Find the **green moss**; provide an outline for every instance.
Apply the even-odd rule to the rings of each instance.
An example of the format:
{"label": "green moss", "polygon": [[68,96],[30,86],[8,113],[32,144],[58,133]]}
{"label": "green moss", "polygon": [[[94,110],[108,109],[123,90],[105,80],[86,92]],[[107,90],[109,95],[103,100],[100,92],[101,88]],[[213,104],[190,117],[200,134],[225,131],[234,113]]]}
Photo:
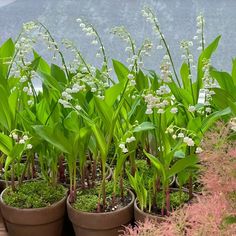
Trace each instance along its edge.
{"label": "green moss", "polygon": [[35,181],[33,182],[28,182],[24,183],[14,191],[10,188],[7,189],[3,196],[3,199],[6,204],[14,207],[21,208],[36,208],[47,207],[60,200],[66,195],[66,189],[61,185],[52,186],[44,181]]}
{"label": "green moss", "polygon": [[[98,200],[99,199],[98,194],[101,193],[101,185],[99,185],[94,188],[90,189],[87,189],[82,191],[78,191],[77,193],[77,197],[75,203],[72,204],[73,208],[74,208],[81,211],[88,212],[95,212],[97,208]],[[112,181],[110,181],[106,183],[106,197],[108,205],[111,201],[113,193],[114,187],[114,182]],[[116,197],[118,197],[118,199],[121,195],[121,190],[120,192],[119,184],[117,184],[116,189]],[[127,181],[125,182],[124,183],[124,195],[128,194],[127,193],[126,189],[125,191],[127,185]]]}
{"label": "green moss", "polygon": [[76,201],[73,205],[74,208],[81,211],[88,212],[93,212],[97,209],[96,208],[98,201],[98,196],[93,194],[83,194],[79,196],[78,195]]}
{"label": "green moss", "polygon": [[[176,209],[179,207],[183,204],[187,202],[188,202],[189,198],[189,194],[185,192],[174,191],[170,193],[170,204],[171,208]],[[159,194],[158,192],[157,199],[157,206],[160,210],[162,207],[163,198],[163,194],[161,191]]]}

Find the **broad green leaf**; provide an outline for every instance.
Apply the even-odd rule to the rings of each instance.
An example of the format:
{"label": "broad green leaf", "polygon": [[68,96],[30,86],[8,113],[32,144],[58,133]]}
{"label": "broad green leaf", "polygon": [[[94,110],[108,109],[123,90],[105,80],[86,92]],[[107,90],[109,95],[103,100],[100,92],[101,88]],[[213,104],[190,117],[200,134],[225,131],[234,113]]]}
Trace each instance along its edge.
{"label": "broad green leaf", "polygon": [[221,89],[225,90],[228,94],[229,95],[235,99],[236,99],[236,95],[235,90],[236,92],[236,87],[235,87],[231,76],[227,72],[215,71],[211,71],[211,75],[216,79],[219,84]]}
{"label": "broad green leaf", "polygon": [[18,94],[19,96],[18,91],[19,90],[16,90],[12,92],[8,98],[8,101],[10,112],[12,115],[11,115],[13,119],[14,119],[18,111],[17,107],[18,103],[18,98],[19,100]]}
{"label": "broad green leaf", "polygon": [[223,110],[217,111],[208,116],[207,118],[203,120],[203,124],[202,129],[203,133],[204,133],[219,119],[224,116],[231,114],[231,109],[228,107]]}
{"label": "broad green leaf", "polygon": [[168,178],[170,178],[170,177],[175,175],[176,174],[177,174],[187,168],[187,167],[194,166],[199,160],[196,155],[192,155],[194,156],[190,156],[177,160],[173,166],[172,166],[168,172]]}
{"label": "broad green leaf", "polygon": [[36,132],[40,137],[48,142],[63,152],[67,153],[68,154],[72,154],[72,149],[71,140],[68,140],[60,129],[59,127],[52,128],[52,127],[40,125],[35,125],[37,126],[33,126],[33,127]]}
{"label": "broad green leaf", "polygon": [[107,157],[107,151],[108,153],[106,141],[103,135],[103,132],[94,124],[92,124],[91,127],[92,130],[97,142],[99,149],[101,153],[101,156],[103,160],[103,162],[105,162]]}
{"label": "broad green leaf", "polygon": [[45,124],[47,119],[49,115],[49,109],[47,100],[43,98],[37,105],[36,103],[36,116],[38,120],[39,120],[41,124]]}
{"label": "broad green leaf", "polygon": [[66,129],[73,132],[79,132],[80,130],[79,123],[80,123],[77,112],[73,111],[72,112],[71,111],[65,119],[64,119],[63,123]]}
{"label": "broad green leaf", "polygon": [[55,78],[58,82],[61,82],[65,84],[67,83],[67,79],[63,70],[58,66],[54,64],[52,64],[51,67],[51,76]]}
{"label": "broad green leaf", "polygon": [[187,91],[191,91],[191,85],[189,77],[189,68],[187,64],[188,63],[183,63],[181,67],[180,72],[181,76],[184,89],[189,90]]}
{"label": "broad green leaf", "polygon": [[0,48],[0,82],[4,87],[5,85],[5,80],[7,76],[9,66],[9,62],[11,62],[11,60],[14,54],[15,48],[15,46],[12,40],[13,39],[8,39],[8,40],[4,42],[2,46]]}
{"label": "broad green leaf", "polygon": [[217,108],[218,110],[223,109],[224,109],[229,106],[228,100],[233,100],[233,99],[228,92],[220,88],[214,88],[213,90],[215,93],[213,97],[213,104],[218,107]]}
{"label": "broad green leaf", "polygon": [[148,80],[147,78],[141,70],[140,69],[136,76],[136,86],[139,91],[143,91],[143,90],[148,88],[149,84],[148,86]]}
{"label": "broad green leaf", "polygon": [[116,84],[109,88],[105,91],[105,101],[107,105],[111,107],[114,104],[118,97],[121,93],[121,92],[124,88],[124,84],[120,83]]}
{"label": "broad green leaf", "polygon": [[35,51],[33,51],[35,59],[37,58],[41,58],[40,59],[37,70],[46,74],[50,74],[50,67],[46,61]]}
{"label": "broad green leaf", "polygon": [[60,86],[58,82],[55,78],[50,75],[43,72],[39,72],[39,75],[40,73],[42,80],[43,78],[42,82],[49,88],[52,89],[52,88],[57,90],[61,92],[62,92],[62,88]]}
{"label": "broad green leaf", "polygon": [[15,144],[11,150],[9,154],[9,156],[13,158],[13,160],[18,160],[19,162],[20,158],[21,160],[22,154],[25,148],[25,144],[21,144],[17,143],[19,144]]}
{"label": "broad green leaf", "polygon": [[4,154],[9,155],[11,150],[12,150],[13,147],[12,143],[12,139],[8,136],[2,133],[0,133],[0,149]]}
{"label": "broad green leaf", "polygon": [[202,124],[201,118],[200,117],[197,117],[190,119],[187,125],[187,129],[193,131],[197,132],[201,130]]}
{"label": "broad green leaf", "polygon": [[142,123],[136,127],[135,127],[133,132],[141,132],[149,130],[152,130],[156,128],[154,124],[151,122],[144,122]]}
{"label": "broad green leaf", "polygon": [[166,181],[167,177],[166,173],[165,168],[158,158],[157,158],[149,153],[148,153],[144,150],[145,155],[146,155],[151,162],[157,170],[161,173],[163,182],[164,184]]}
{"label": "broad green leaf", "polygon": [[192,94],[191,91],[189,91],[185,89],[179,88],[179,92],[182,99],[181,103],[186,106],[189,104],[194,104],[194,99]]}
{"label": "broad green leaf", "polygon": [[222,36],[219,36],[203,51],[199,57],[198,62],[197,79],[196,83],[195,81],[194,92],[195,96],[197,99],[199,95],[199,91],[202,87],[202,79],[204,74],[203,69],[204,63],[204,59],[210,59],[211,56],[216,49],[217,49],[219,41],[221,37]]}
{"label": "broad green leaf", "polygon": [[174,157],[179,158],[185,158],[185,153],[181,150],[177,150],[179,151],[174,152]]}
{"label": "broad green leaf", "polygon": [[5,89],[0,84],[0,112],[0,123],[9,131],[11,131],[12,130],[13,118],[10,107],[9,106],[8,99],[8,95]]}
{"label": "broad green leaf", "polygon": [[129,70],[125,65],[118,61],[114,60],[112,60],[114,69],[118,79],[121,82],[123,82],[127,80],[127,77],[129,73]]}
{"label": "broad green leaf", "polygon": [[114,113],[112,107],[108,106],[108,105],[105,100],[102,100],[98,98],[94,97],[94,100],[96,108],[96,112],[98,112],[104,123],[107,128],[107,129],[111,129],[110,128],[112,124],[112,118]]}

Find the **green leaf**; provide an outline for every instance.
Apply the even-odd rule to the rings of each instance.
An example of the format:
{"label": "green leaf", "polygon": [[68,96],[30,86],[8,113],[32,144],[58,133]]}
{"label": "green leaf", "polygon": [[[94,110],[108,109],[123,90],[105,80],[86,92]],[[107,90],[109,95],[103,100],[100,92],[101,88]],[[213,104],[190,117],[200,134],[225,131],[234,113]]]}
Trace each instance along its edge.
{"label": "green leaf", "polygon": [[50,74],[51,70],[50,67],[46,61],[35,51],[33,51],[35,59],[36,58],[40,58],[39,63],[37,69],[39,72],[42,72],[46,74]]}
{"label": "green leaf", "polygon": [[73,111],[72,112],[71,111],[65,119],[64,119],[63,123],[66,129],[73,132],[80,132],[79,122],[80,124],[77,112]]}
{"label": "green leaf", "polygon": [[179,151],[174,152],[174,157],[179,158],[185,158],[185,153],[181,150],[177,150]]}
{"label": "green leaf", "polygon": [[108,106],[108,105],[105,100],[102,100],[96,97],[94,97],[94,100],[97,112],[99,113],[99,115],[102,119],[108,130],[109,129],[110,129],[112,122],[112,118],[114,113],[112,107]]}
{"label": "green leaf", "polygon": [[129,75],[129,70],[125,65],[118,61],[114,60],[112,60],[114,69],[116,74],[119,81],[125,83],[123,82],[127,80],[128,73]]}
{"label": "green leaf", "polygon": [[61,131],[59,126],[57,126],[54,128],[47,126],[39,125],[35,125],[37,126],[33,126],[33,127],[37,134],[38,135],[45,140],[60,150],[65,153],[72,154],[72,142],[66,137],[65,136],[63,132]]}
{"label": "green leaf", "polygon": [[167,174],[166,173],[165,168],[158,158],[157,158],[154,156],[148,153],[144,150],[145,155],[146,155],[151,162],[158,171],[160,171],[160,172],[162,176],[162,182],[165,183],[167,178]]}
{"label": "green leaf", "polygon": [[202,124],[201,117],[196,117],[191,119],[190,119],[187,126],[187,129],[193,131],[197,132],[201,130]]}
{"label": "green leaf", "polygon": [[8,72],[9,64],[6,64],[6,62],[10,62],[14,54],[15,50],[15,46],[11,38],[9,39],[3,43],[3,44],[0,48],[0,82],[4,87],[5,85],[5,80]]}
{"label": "green leaf", "polygon": [[236,86],[236,58],[235,58],[233,59],[232,60],[232,65],[233,63],[232,68],[232,79],[235,86]]}
{"label": "green leaf", "polygon": [[11,109],[9,107],[8,99],[8,95],[6,91],[2,85],[0,85],[0,112],[0,123],[9,131],[13,130],[12,129],[12,125],[14,121],[13,118],[11,111]]}
{"label": "green leaf", "polygon": [[182,99],[181,103],[184,105],[193,104],[194,104],[194,99],[190,91],[189,91],[185,89],[179,88],[179,92]]}
{"label": "green leaf", "polygon": [[[41,76],[43,80],[41,81],[50,89],[54,89],[55,91],[55,89],[61,92],[62,92],[62,88],[60,86],[58,82],[55,78],[50,75],[43,72],[39,72],[39,73]],[[60,96],[60,93],[59,94]]]}
{"label": "green leaf", "polygon": [[211,75],[216,79],[219,84],[221,89],[225,90],[228,94],[229,95],[235,99],[236,99],[236,93],[235,95],[236,87],[234,85],[232,78],[227,72],[215,71],[211,71]]}
{"label": "green leaf", "polygon": [[47,100],[44,97],[40,102],[36,104],[36,115],[37,119],[42,123],[40,124],[45,124],[47,119],[49,115],[49,109]]}
{"label": "green leaf", "polygon": [[18,90],[14,90],[10,95],[8,98],[8,101],[10,112],[12,115],[13,120],[16,115],[18,111],[17,107],[18,101],[18,94],[19,96]]}
{"label": "green leaf", "polygon": [[223,109],[224,109],[229,106],[228,101],[229,100],[233,100],[233,99],[230,95],[230,94],[226,93],[228,92],[220,88],[214,88],[213,90],[215,93],[213,97],[213,104],[218,107],[217,108],[218,110]]}
{"label": "green leaf", "polygon": [[177,160],[173,166],[172,166],[168,172],[168,178],[169,178],[182,171],[188,167],[193,166],[199,161],[196,155],[192,156],[189,156],[182,159]]}
{"label": "green leaf", "polygon": [[107,155],[108,149],[107,151],[107,146],[106,141],[103,135],[103,132],[94,124],[92,124],[91,127],[92,130],[96,139],[99,149],[100,150],[103,163],[106,161]]}
{"label": "green leaf", "polygon": [[114,104],[118,97],[121,93],[121,92],[124,88],[124,84],[120,83],[116,84],[109,88],[105,91],[105,101],[107,105],[111,107]]}
{"label": "green leaf", "polygon": [[19,144],[15,144],[9,154],[9,156],[14,160],[18,160],[16,159],[20,160],[22,156],[22,154],[25,148],[25,144],[21,144],[17,143]]}
{"label": "green leaf", "polygon": [[149,130],[152,130],[156,128],[152,122],[144,122],[142,123],[136,127],[135,127],[133,132],[141,132]]}
{"label": "green leaf", "polygon": [[181,76],[184,89],[189,90],[187,91],[191,91],[191,85],[189,77],[189,68],[187,64],[188,63],[183,63],[181,67],[180,72]]}
{"label": "green leaf", "polygon": [[9,155],[11,150],[12,150],[12,139],[8,136],[2,133],[0,133],[0,149],[4,154]]}
{"label": "green leaf", "polygon": [[51,67],[51,76],[55,78],[58,82],[61,82],[65,84],[67,83],[67,79],[63,70],[58,66],[54,64],[52,64]]}
{"label": "green leaf", "polygon": [[149,84],[148,86],[148,80],[147,78],[141,70],[139,70],[138,74],[136,76],[136,86],[139,91],[143,91],[143,90],[148,88]]}
{"label": "green leaf", "polygon": [[203,133],[204,133],[219,119],[224,116],[231,114],[231,109],[228,107],[223,110],[217,111],[208,116],[206,119],[204,119],[202,123],[203,123],[202,128]]}
{"label": "green leaf", "polygon": [[219,36],[203,51],[199,57],[198,62],[197,79],[197,80],[194,87],[194,93],[196,98],[198,98],[199,94],[199,91],[202,87],[202,79],[204,74],[203,70],[204,62],[203,64],[203,59],[210,59],[211,56],[216,49],[217,49],[219,41],[221,37],[222,36]]}

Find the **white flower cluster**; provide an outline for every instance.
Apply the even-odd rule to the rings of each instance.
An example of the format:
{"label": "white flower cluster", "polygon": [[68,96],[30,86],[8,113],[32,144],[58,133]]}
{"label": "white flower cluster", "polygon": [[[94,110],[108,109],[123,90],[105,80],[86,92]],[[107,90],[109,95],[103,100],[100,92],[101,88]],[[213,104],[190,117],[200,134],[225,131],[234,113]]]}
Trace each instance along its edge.
{"label": "white flower cluster", "polygon": [[[163,85],[159,87],[159,88],[156,92],[156,94],[151,93],[153,92],[148,92],[147,94],[143,96],[145,101],[147,105],[147,109],[145,113],[148,114],[152,114],[154,109],[157,109],[157,113],[161,114],[165,112],[165,108],[171,104],[170,89],[165,85]],[[176,107],[175,109],[172,110],[173,113],[178,111]]]}
{"label": "white flower cluster", "polygon": [[198,154],[202,153],[203,151],[203,149],[201,147],[197,147],[195,153]]}
{"label": "white flower cluster", "polygon": [[131,87],[132,86],[136,85],[135,76],[134,75],[130,73],[131,74],[127,74],[129,75],[127,76],[130,82]]}
{"label": "white flower cluster", "polygon": [[14,140],[16,144],[26,144],[26,149],[32,149],[33,145],[32,147],[32,144],[28,143],[28,142],[30,139],[28,135],[18,131],[18,132],[15,130],[11,132],[9,136],[10,137]]}
{"label": "white flower cluster", "polygon": [[[32,53],[33,48],[35,48],[36,43],[40,42],[41,41],[45,43],[46,43],[48,49],[53,52],[54,58],[59,51],[57,43],[54,40],[51,36],[47,29],[41,24],[37,22],[29,21],[31,22],[26,23],[23,25],[23,29],[18,40],[17,41],[15,45],[16,49],[16,52],[15,57],[13,62],[12,60],[12,66],[10,75],[16,77],[20,77],[21,75],[21,71],[24,71],[28,73],[33,72],[29,65],[30,65],[32,60],[33,60]],[[37,75],[33,74],[32,73],[31,78],[32,79]]]}
{"label": "white flower cluster", "polygon": [[235,132],[236,130],[236,118],[234,118],[236,117],[232,118],[229,122],[230,129]]}
{"label": "white flower cluster", "polygon": [[[108,70],[99,71],[99,77],[97,76],[98,72],[98,71],[95,67],[88,64],[86,62],[81,53],[70,40],[65,39],[64,38],[63,43],[67,49],[71,49],[71,53],[75,53],[75,58],[71,64],[70,67],[71,72],[75,74],[74,75],[72,79],[72,83],[71,87],[72,91],[78,92],[80,92],[76,90],[85,89],[85,87],[89,87],[91,92],[96,94],[100,99],[104,99],[104,93],[105,89],[109,87],[109,81],[110,77],[109,73],[113,70],[109,68]],[[68,102],[63,102],[64,106],[68,106]]]}
{"label": "white flower cluster", "polygon": [[143,18],[144,17],[145,17],[147,22],[150,22],[153,27],[154,32],[158,35],[160,36],[161,32],[160,33],[160,28],[159,23],[157,18],[153,13],[151,9],[147,7],[144,7],[142,11]]}
{"label": "white flower cluster", "polygon": [[159,39],[159,43],[156,48],[159,50],[163,49],[163,47],[164,45],[168,47],[167,43],[163,41],[165,40],[165,38],[163,33],[161,32],[160,27],[159,21],[150,8],[146,7],[144,7],[143,11],[142,9],[142,14],[146,19],[146,21],[150,23],[152,27],[152,29],[154,33],[157,37]]}
{"label": "white flower cluster", "polygon": [[216,80],[210,75],[210,71],[211,65],[210,59],[205,59],[204,57],[203,62],[203,70],[204,74],[202,80],[203,80],[203,84],[205,96],[205,103],[204,101],[205,108],[205,112],[207,113],[211,113],[210,101],[212,100],[212,96],[216,93],[211,89],[218,87],[218,84]]}
{"label": "white flower cluster", "polygon": [[103,56],[103,65],[108,71],[107,59],[105,53],[105,48],[102,42],[98,33],[93,26],[93,25],[88,23],[80,18],[76,19],[77,23],[78,22],[81,29],[85,33],[87,37],[91,38],[91,45],[95,45],[98,46],[98,49],[96,53],[96,57],[101,58],[99,57]]}
{"label": "white flower cluster", "polygon": [[188,131],[185,129],[174,126],[169,126],[166,131],[166,133],[167,133],[171,134],[173,139],[175,139],[179,138],[183,140],[183,142],[187,144],[187,146],[191,146],[190,147],[195,145],[195,144],[194,140],[189,136],[191,135],[188,135]]}
{"label": "white flower cluster", "polygon": [[[70,63],[70,71],[75,74],[74,76],[74,80],[80,80],[85,84],[86,84],[91,87],[91,92],[102,91],[104,87],[105,88],[109,87],[110,74],[109,74],[112,70],[112,68],[107,68],[107,64],[105,62],[103,63],[106,69],[102,71],[100,71],[100,77],[98,80],[96,77],[96,68],[87,64],[81,53],[70,40],[66,39],[63,39],[62,43],[67,49],[71,49],[71,52],[75,54],[75,56],[74,60]],[[100,92],[100,95],[98,92],[98,96],[102,96],[103,92]]]}
{"label": "white flower cluster", "polygon": [[128,153],[129,149],[128,151],[127,144],[128,144],[133,142],[137,139],[133,136],[126,138],[126,141],[119,144],[119,148],[121,148],[123,153]]}
{"label": "white flower cluster", "polygon": [[171,78],[172,74],[170,69],[171,65],[169,56],[168,55],[164,55],[161,65],[160,64],[161,78],[162,82],[166,83],[170,83],[172,81]]}
{"label": "white flower cluster", "polygon": [[188,111],[193,113],[194,112],[196,111],[196,107],[192,105],[189,105],[188,110]]}
{"label": "white flower cluster", "polygon": [[128,66],[130,70],[138,70],[138,66],[140,68],[142,68],[143,64],[143,57],[146,56],[150,56],[150,52],[153,46],[153,44],[150,40],[146,39],[143,43],[139,50],[136,50],[136,47],[135,42],[132,38],[130,34],[123,25],[118,27],[114,27],[111,32],[115,35],[116,35],[122,40],[127,43],[127,48],[126,46],[125,50],[128,54],[127,63],[129,63],[129,66]]}
{"label": "white flower cluster", "polygon": [[187,144],[189,146],[194,146],[195,144],[193,140],[191,139],[193,138],[188,137],[184,137],[183,140],[183,142]]}
{"label": "white flower cluster", "polygon": [[152,41],[151,41],[148,39],[146,39],[143,44],[140,50],[140,56],[150,56],[150,53],[153,47],[153,45]]}
{"label": "white flower cluster", "polygon": [[[191,41],[186,40],[182,40],[180,43],[180,47],[182,51],[182,53],[181,57],[185,62],[190,64],[191,65],[193,64],[194,60],[193,54],[190,53],[190,48],[193,47],[193,42]],[[195,66],[194,64],[193,66]]]}
{"label": "white flower cluster", "polygon": [[[69,87],[65,89],[66,90],[62,92],[61,97],[61,98],[57,101],[65,107],[63,108],[69,108],[73,107],[71,99],[72,101],[73,99],[73,94],[75,94],[85,89],[85,85],[81,85],[77,83],[74,83],[69,89]],[[78,109],[77,108],[81,107],[79,106],[75,109],[79,110],[82,108]]]}
{"label": "white flower cluster", "polygon": [[201,51],[202,50],[204,49],[205,40],[204,37],[204,32],[205,20],[203,15],[202,13],[198,16],[197,17],[197,30],[196,34],[193,39],[197,41],[198,39],[198,44],[199,44],[197,49]]}

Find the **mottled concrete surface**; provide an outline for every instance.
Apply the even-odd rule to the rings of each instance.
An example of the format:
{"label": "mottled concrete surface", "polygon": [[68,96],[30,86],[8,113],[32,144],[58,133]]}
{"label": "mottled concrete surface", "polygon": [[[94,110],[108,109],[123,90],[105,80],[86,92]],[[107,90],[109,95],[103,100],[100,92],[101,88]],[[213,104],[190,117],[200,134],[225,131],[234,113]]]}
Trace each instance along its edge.
{"label": "mottled concrete surface", "polygon": [[[236,6],[236,0],[221,1],[217,0],[167,0],[69,0],[0,0],[0,35],[1,41],[11,37],[15,38],[20,30],[22,23],[36,19],[44,23],[58,40],[65,38],[72,39],[82,51],[89,62],[99,64],[98,60],[94,56],[96,52],[96,47],[90,45],[87,39],[83,34],[75,21],[77,17],[83,17],[96,26],[101,35],[110,58],[115,58],[125,62],[124,44],[109,33],[112,26],[125,25],[136,40],[138,46],[146,36],[154,40],[150,25],[142,18],[140,11],[144,5],[150,5],[156,12],[167,40],[173,53],[175,62],[179,67],[181,54],[179,48],[179,42],[183,39],[191,39],[194,35],[196,30],[195,23],[195,19],[199,12],[203,12],[206,19],[206,39],[208,43],[218,35],[222,33],[222,39],[217,53],[214,60],[215,65],[218,69],[227,70],[231,69],[231,58],[236,56],[236,31],[234,30],[236,26],[236,18],[235,14]],[[146,68],[158,69],[161,56],[155,51],[151,58],[147,58],[146,63]],[[48,57],[46,49],[40,47],[40,53]]]}

